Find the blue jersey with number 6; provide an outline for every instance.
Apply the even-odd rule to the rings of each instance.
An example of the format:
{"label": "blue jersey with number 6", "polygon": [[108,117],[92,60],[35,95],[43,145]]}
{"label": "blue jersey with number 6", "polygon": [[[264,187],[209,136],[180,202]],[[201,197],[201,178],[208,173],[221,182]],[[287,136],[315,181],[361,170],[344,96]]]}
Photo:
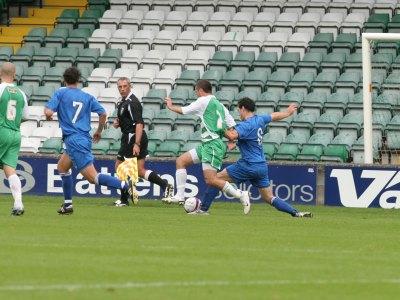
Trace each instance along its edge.
{"label": "blue jersey with number 6", "polygon": [[243,160],[250,163],[257,163],[266,161],[262,144],[265,131],[266,124],[272,121],[271,115],[267,114],[268,115],[255,115],[245,121],[238,124],[235,128],[239,135],[238,140],[237,146],[239,147],[241,154]]}
{"label": "blue jersey with number 6", "polygon": [[89,136],[89,133],[91,129],[91,112],[97,113],[99,115],[103,114],[105,110],[93,96],[77,88],[59,88],[54,94],[50,100],[46,105],[46,107],[57,113],[58,118],[63,135],[63,137],[69,136],[77,133]]}

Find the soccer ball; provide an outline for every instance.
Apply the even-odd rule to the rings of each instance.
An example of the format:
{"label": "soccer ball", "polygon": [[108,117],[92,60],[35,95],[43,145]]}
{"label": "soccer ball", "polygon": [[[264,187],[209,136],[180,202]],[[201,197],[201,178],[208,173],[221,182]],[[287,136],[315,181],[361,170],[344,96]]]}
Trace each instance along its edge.
{"label": "soccer ball", "polygon": [[191,197],[187,199],[186,200],[184,204],[184,208],[187,213],[190,213],[199,209],[201,204],[201,200],[195,197]]}

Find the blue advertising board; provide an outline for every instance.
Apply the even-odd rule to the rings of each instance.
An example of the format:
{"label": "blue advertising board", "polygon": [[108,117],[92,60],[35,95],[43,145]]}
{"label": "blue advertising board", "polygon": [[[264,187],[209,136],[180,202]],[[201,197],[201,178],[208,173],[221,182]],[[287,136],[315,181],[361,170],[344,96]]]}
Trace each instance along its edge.
{"label": "blue advertising board", "polygon": [[325,205],[364,208],[372,207],[389,208],[400,208],[400,169],[396,168],[376,168],[354,167],[325,167]]}
{"label": "blue advertising board", "polygon": [[[294,204],[300,204],[315,205],[316,201],[316,179],[317,173],[315,167],[301,166],[274,166],[269,166],[269,175],[274,194],[284,200]],[[17,170],[22,182],[23,193],[33,195],[49,195],[62,196],[61,178],[58,174],[57,167],[57,160],[48,158],[20,158]],[[74,170],[72,175],[74,180],[74,196],[85,197],[98,197],[119,198],[118,191],[110,189],[104,186],[98,186],[91,184],[80,174]],[[201,164],[188,167],[187,187],[185,193],[186,197],[196,196],[202,198],[207,188],[202,173]],[[154,170],[164,179],[168,180],[170,184],[175,184],[175,162],[164,162],[146,161],[146,169]],[[144,180],[141,180],[137,185],[139,197],[144,198],[161,198],[163,193],[160,187]],[[115,176],[115,161],[111,160],[97,160],[94,165],[99,172]],[[239,186],[240,189],[250,190],[252,194],[252,200],[262,202],[262,200],[256,188],[252,187],[249,183],[244,183]],[[0,193],[9,193],[8,185],[3,173],[0,173]],[[225,201],[238,201],[231,198],[221,191],[216,200]],[[223,167],[227,167],[226,163]]]}

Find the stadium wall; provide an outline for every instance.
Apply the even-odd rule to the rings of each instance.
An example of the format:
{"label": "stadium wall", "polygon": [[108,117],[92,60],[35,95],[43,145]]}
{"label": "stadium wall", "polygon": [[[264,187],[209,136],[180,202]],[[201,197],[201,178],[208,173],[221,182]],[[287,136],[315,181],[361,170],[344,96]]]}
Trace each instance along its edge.
{"label": "stadium wall", "polygon": [[[276,195],[292,204],[341,206],[350,207],[367,207],[400,208],[400,169],[389,166],[385,168],[384,166],[345,164],[301,163],[293,162],[270,162],[269,173],[273,190]],[[62,196],[61,180],[57,170],[57,156],[22,156],[19,160],[18,171],[23,187],[23,193],[31,195],[45,195]],[[119,197],[116,191],[90,184],[78,173],[74,170],[74,196],[115,198]],[[188,168],[188,187],[186,191],[186,197],[195,196],[202,198],[206,189],[200,164]],[[148,159],[146,163],[146,168],[154,170],[173,185],[175,178],[175,159]],[[139,196],[143,198],[161,198],[162,192],[158,186],[154,186],[148,182],[141,180],[138,184]],[[115,175],[115,160],[107,156],[96,159],[95,166],[97,170],[107,174]],[[239,188],[251,190],[253,202],[262,202],[256,188],[248,184],[243,184]],[[0,172],[0,194],[6,194],[10,193],[4,173]],[[237,201],[221,192],[217,197],[216,201]],[[233,162],[226,161],[223,168]]]}

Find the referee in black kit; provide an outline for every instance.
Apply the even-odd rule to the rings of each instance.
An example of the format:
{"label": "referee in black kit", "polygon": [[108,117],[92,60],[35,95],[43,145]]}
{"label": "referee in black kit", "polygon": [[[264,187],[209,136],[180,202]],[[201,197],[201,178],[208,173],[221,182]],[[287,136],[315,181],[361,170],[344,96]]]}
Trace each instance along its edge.
{"label": "referee in black kit", "polygon": [[[144,122],[142,116],[143,107],[135,95],[131,91],[131,84],[129,79],[125,77],[118,78],[117,84],[119,92],[122,98],[117,104],[117,119],[115,119],[113,124],[114,128],[121,128],[122,133],[120,149],[118,153],[115,168],[117,169],[120,164],[127,158],[137,157],[138,167],[138,176],[160,186],[164,191],[164,197],[172,196],[173,192],[173,186],[166,181],[160,178],[154,171],[144,169],[145,159],[148,154],[148,141],[146,133],[144,130]],[[128,193],[122,191],[120,200],[115,201],[112,205],[118,207],[129,206],[128,197]]]}

